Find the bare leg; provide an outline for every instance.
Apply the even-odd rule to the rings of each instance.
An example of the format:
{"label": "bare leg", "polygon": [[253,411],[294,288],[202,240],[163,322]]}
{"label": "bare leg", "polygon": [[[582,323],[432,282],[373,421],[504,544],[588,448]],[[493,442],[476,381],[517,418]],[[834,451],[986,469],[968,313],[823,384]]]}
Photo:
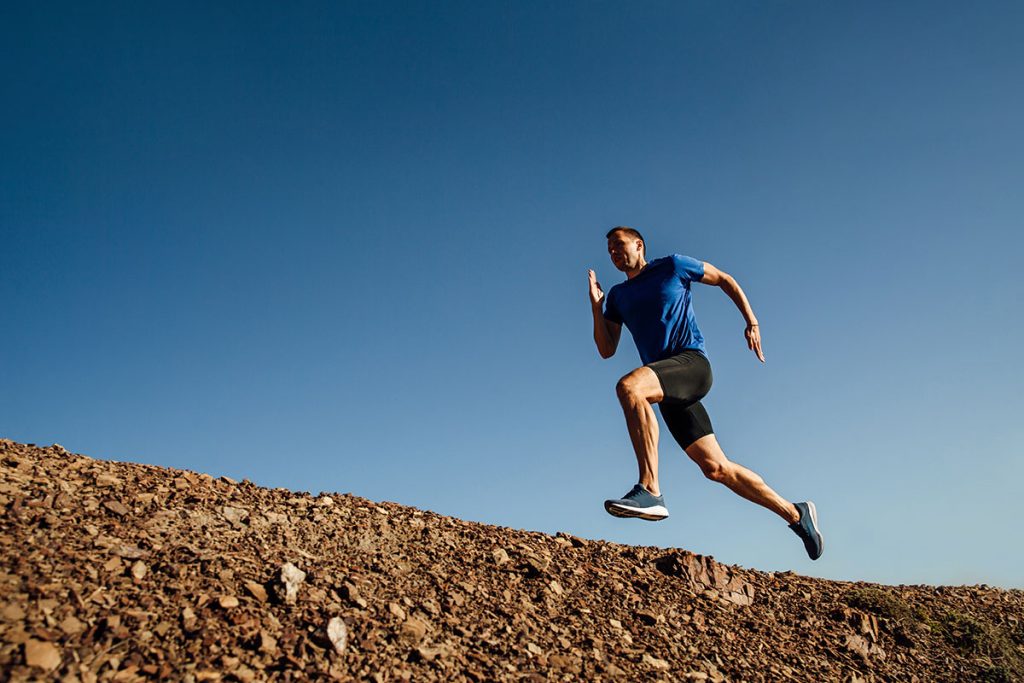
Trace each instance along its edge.
{"label": "bare leg", "polygon": [[739,495],[774,512],[790,523],[798,521],[800,516],[794,505],[782,497],[767,485],[759,475],[737,463],[729,461],[720,447],[714,434],[710,434],[699,439],[685,449],[688,456],[700,467],[707,478],[723,484]]}
{"label": "bare leg", "polygon": [[658,476],[658,453],[659,425],[651,403],[660,402],[664,397],[657,375],[649,368],[641,367],[624,376],[617,384],[616,391],[623,409],[639,468],[639,482],[654,495],[660,495]]}

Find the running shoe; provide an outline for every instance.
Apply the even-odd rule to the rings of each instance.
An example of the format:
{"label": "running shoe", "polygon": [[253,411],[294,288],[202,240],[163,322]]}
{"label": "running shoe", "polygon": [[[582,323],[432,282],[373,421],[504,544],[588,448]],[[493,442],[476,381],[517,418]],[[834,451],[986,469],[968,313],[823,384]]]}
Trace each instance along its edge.
{"label": "running shoe", "polygon": [[605,501],[604,505],[607,512],[613,516],[629,518],[639,518],[651,521],[657,521],[667,518],[669,515],[662,496],[655,496],[639,483],[620,499],[610,499]]}
{"label": "running shoe", "polygon": [[824,540],[818,528],[818,521],[814,502],[808,501],[795,504],[800,516],[798,521],[788,526],[803,540],[806,551],[811,560],[817,560],[822,554],[824,547]]}

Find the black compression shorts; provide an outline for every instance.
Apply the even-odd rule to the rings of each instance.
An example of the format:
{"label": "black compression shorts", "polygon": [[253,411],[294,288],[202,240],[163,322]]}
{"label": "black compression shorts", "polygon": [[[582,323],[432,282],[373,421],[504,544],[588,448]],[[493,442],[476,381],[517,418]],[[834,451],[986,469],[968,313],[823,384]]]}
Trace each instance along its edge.
{"label": "black compression shorts", "polygon": [[710,364],[705,355],[693,348],[679,354],[645,365],[657,374],[665,397],[658,405],[667,427],[681,447],[685,448],[700,438],[713,433],[710,418],[700,401],[711,389],[713,378]]}

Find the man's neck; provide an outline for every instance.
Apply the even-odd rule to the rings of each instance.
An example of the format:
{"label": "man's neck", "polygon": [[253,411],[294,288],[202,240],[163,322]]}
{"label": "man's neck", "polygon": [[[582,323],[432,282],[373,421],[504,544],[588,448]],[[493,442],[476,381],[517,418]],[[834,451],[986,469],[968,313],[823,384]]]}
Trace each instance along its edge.
{"label": "man's neck", "polygon": [[642,258],[639,264],[635,269],[626,271],[627,279],[632,279],[641,273],[646,266],[647,266],[647,262]]}

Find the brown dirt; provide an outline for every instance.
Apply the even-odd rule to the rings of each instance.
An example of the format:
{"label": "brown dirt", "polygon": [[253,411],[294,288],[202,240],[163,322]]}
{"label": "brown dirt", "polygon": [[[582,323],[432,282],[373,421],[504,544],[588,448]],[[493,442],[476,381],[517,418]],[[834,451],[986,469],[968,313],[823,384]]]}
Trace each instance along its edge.
{"label": "brown dirt", "polygon": [[684,550],[628,546],[471,523],[392,503],[377,503],[349,495],[314,496],[168,468],[97,460],[69,453],[57,444],[46,449],[0,439],[0,679],[88,681],[520,680],[899,681],[1024,680],[1024,592],[986,587],[889,586],[824,580],[727,566]]}

